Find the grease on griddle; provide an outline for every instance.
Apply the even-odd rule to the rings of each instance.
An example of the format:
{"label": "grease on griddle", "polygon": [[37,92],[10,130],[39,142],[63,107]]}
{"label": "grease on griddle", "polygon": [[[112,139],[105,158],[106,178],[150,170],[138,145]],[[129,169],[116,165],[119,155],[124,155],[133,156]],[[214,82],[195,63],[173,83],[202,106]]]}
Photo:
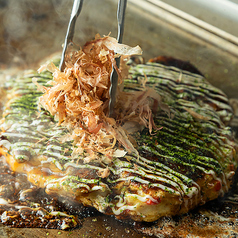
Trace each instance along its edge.
{"label": "grease on griddle", "polygon": [[2,160],[0,166],[0,198],[1,202],[0,209],[0,218],[2,223],[10,227],[32,227],[50,228],[59,229],[70,229],[78,227],[81,225],[80,218],[76,215],[82,210],[80,206],[74,204],[66,203],[48,195],[41,189],[38,189],[29,183],[26,176],[12,172]]}

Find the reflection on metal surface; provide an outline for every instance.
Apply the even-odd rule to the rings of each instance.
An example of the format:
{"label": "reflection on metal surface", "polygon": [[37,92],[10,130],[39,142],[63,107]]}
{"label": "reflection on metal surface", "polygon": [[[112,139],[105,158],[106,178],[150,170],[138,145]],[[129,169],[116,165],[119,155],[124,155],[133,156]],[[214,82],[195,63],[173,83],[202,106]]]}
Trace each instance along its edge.
{"label": "reflection on metal surface", "polygon": [[169,5],[163,2],[156,0],[139,0],[135,2],[131,1],[133,4],[138,5],[144,9],[150,12],[156,16],[163,19],[173,25],[197,37],[202,39],[211,44],[215,45],[224,50],[227,51],[236,56],[238,56],[238,38],[224,31],[192,16]]}
{"label": "reflection on metal surface", "polygon": [[193,16],[229,33],[233,35],[238,36],[238,31],[237,27],[238,19],[238,1],[236,0],[179,0],[162,0],[162,1]]}

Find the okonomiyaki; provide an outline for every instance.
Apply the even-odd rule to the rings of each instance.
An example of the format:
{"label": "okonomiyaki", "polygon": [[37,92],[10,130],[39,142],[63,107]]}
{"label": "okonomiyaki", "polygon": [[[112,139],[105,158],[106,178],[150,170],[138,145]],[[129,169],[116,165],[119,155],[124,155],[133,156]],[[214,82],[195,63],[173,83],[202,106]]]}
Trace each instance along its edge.
{"label": "okonomiyaki", "polygon": [[103,37],[87,43],[82,50],[70,54],[63,73],[52,63],[43,66],[40,73],[29,71],[23,76],[6,82],[6,87],[8,100],[4,108],[0,128],[0,155],[13,171],[26,175],[29,182],[38,187],[44,189],[46,193],[58,199],[65,198],[96,209],[104,214],[113,215],[117,218],[151,222],[163,216],[171,216],[185,213],[198,206],[225,194],[230,189],[237,165],[237,144],[229,126],[233,113],[225,94],[207,82],[203,76],[170,66],[166,66],[153,61],[145,64],[132,65],[129,69],[122,63],[123,68],[117,70],[121,83],[118,87],[114,118],[107,117],[109,97],[110,75],[115,56],[139,53],[138,49],[130,48],[119,44],[109,37]]}

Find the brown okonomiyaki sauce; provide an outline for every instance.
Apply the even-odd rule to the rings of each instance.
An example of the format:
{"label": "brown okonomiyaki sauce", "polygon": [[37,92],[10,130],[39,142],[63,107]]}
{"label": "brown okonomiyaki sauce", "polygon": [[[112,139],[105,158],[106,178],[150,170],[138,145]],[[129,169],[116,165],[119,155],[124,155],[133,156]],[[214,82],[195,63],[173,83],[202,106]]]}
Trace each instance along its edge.
{"label": "brown okonomiyaki sauce", "polygon": [[[164,217],[154,222],[137,222],[130,220],[118,220],[111,216],[104,215],[92,208],[85,207],[66,198],[46,194],[43,189],[38,188],[30,183],[27,179],[26,175],[12,172],[3,160],[0,167],[0,197],[1,201],[0,212],[1,223],[10,227],[23,228],[48,228],[74,231],[80,234],[88,234],[81,237],[95,237],[96,231],[98,237],[124,237],[128,236],[133,237],[211,237],[236,237],[238,234],[237,224],[238,226],[238,195],[236,195],[237,187],[236,181],[231,191],[224,197],[217,199],[181,216],[168,217]],[[82,169],[78,175],[81,178],[88,178],[95,177],[97,174],[92,174],[92,170]],[[156,158],[147,152],[144,152],[144,157],[152,161]],[[181,166],[181,173],[189,171],[189,167],[184,170],[185,166]],[[43,176],[50,175],[51,171],[43,170]],[[197,179],[198,173],[193,173],[193,179]],[[173,170],[173,163],[168,164]],[[136,184],[135,180],[130,182]],[[102,225],[102,229],[97,227]],[[116,217],[120,219],[120,215]]]}

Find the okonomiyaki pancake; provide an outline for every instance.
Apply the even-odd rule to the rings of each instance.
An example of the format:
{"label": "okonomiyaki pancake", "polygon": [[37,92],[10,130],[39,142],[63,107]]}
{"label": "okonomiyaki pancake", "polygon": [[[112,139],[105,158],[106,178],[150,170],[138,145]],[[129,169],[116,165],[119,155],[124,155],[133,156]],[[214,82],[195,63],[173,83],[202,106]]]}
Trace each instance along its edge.
{"label": "okonomiyaki pancake", "polygon": [[130,134],[140,155],[128,153],[114,157],[108,162],[100,162],[103,160],[84,162],[84,152],[76,158],[72,157],[72,153],[75,146],[73,141],[61,141],[68,132],[66,128],[58,124],[48,111],[38,108],[38,100],[42,94],[31,80],[36,77],[38,84],[46,86],[46,84],[52,77],[51,73],[47,72],[39,74],[35,72],[29,72],[14,81],[6,82],[8,101],[5,106],[1,122],[0,147],[0,154],[13,171],[27,175],[28,181],[40,188],[44,188],[47,194],[60,198],[64,197],[87,206],[95,207],[98,211],[122,219],[133,219],[137,221],[143,221],[152,222],[163,216],[171,216],[185,213],[199,205],[223,195],[229,190],[237,165],[237,145],[233,137],[231,129],[228,125],[232,117],[232,110],[225,95],[218,89],[209,84],[203,76],[160,64],[153,62],[130,67],[130,77],[124,81],[124,91],[128,92],[141,91],[144,86],[141,82],[146,82],[146,86],[153,88],[159,93],[164,104],[170,108],[170,115],[164,110],[159,110],[153,115],[155,123],[159,130],[153,130],[151,135],[147,128],[134,132]]}

